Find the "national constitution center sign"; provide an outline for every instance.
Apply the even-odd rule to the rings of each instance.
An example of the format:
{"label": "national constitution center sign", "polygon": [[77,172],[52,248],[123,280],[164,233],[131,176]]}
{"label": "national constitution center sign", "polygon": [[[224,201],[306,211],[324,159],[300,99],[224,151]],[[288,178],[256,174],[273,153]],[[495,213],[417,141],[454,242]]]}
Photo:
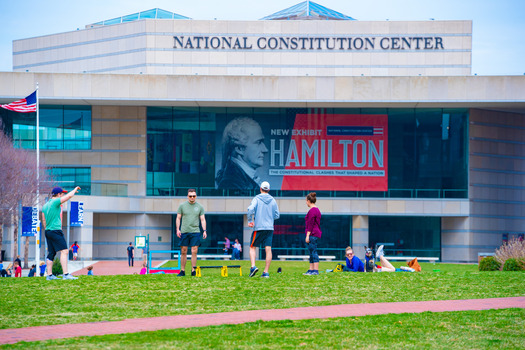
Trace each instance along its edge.
{"label": "national constitution center sign", "polygon": [[[264,135],[265,154],[264,165],[258,167],[256,171],[259,178],[270,182],[272,189],[291,190],[327,190],[350,191],[388,191],[388,115],[313,114],[297,114],[290,116],[252,118],[259,124]],[[224,154],[218,146],[216,156],[217,160],[216,164],[221,164],[221,158]],[[232,120],[218,121],[218,130],[222,130],[222,125],[228,124]]]}

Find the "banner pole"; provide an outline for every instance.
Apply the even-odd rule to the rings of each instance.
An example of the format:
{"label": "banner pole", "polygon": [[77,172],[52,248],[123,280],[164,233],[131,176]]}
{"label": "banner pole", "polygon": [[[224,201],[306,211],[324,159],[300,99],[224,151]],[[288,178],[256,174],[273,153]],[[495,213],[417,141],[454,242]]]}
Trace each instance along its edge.
{"label": "banner pole", "polygon": [[40,190],[39,175],[40,170],[39,161],[40,154],[39,141],[39,85],[37,81],[36,86],[36,145],[37,167],[37,181],[36,198],[37,218],[38,222],[37,227],[37,232],[35,236],[35,265],[38,267],[40,263],[40,243],[41,235],[39,215],[40,208],[39,207],[39,188]]}

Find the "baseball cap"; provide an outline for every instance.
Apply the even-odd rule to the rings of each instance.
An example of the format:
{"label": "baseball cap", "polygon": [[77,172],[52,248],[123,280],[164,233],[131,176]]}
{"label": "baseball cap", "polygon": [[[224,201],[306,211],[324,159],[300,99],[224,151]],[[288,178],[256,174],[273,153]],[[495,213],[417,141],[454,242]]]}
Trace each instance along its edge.
{"label": "baseball cap", "polygon": [[53,187],[52,194],[55,195],[59,193],[67,193],[67,191],[62,189],[61,187],[55,187],[54,189]]}
{"label": "baseball cap", "polygon": [[266,181],[265,181],[261,183],[261,189],[266,190],[264,191],[269,191],[270,189],[270,184]]}

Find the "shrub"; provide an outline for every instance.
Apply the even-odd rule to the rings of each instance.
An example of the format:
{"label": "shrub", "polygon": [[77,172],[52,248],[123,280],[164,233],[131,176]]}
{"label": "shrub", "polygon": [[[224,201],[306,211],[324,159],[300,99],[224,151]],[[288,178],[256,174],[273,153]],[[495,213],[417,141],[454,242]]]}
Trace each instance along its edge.
{"label": "shrub", "polygon": [[495,257],[490,256],[482,259],[481,260],[479,264],[479,271],[496,271],[500,270],[500,268],[501,264],[495,259]]}
{"label": "shrub", "polygon": [[522,271],[523,269],[523,261],[520,262],[518,259],[511,258],[506,261],[505,262],[503,266],[503,271]]}
{"label": "shrub", "polygon": [[60,261],[59,258],[55,258],[53,262],[52,273],[53,275],[57,276],[63,274],[63,269]]}
{"label": "shrub", "polygon": [[518,260],[525,259],[525,240],[513,238],[505,243],[499,248],[495,252],[495,257],[498,262],[502,265],[509,259],[513,258]]}

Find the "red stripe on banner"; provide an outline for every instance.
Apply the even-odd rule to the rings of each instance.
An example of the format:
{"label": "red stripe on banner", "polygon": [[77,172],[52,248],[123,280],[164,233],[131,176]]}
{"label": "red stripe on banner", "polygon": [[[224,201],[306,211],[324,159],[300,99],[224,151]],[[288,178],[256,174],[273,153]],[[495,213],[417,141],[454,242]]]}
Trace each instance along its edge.
{"label": "red stripe on banner", "polygon": [[[329,190],[352,191],[388,191],[388,115],[357,115],[297,114],[295,120],[283,175],[281,190]],[[382,129],[383,132],[370,134],[355,132],[357,126],[366,131],[367,128]],[[329,125],[333,131],[328,134]]]}

